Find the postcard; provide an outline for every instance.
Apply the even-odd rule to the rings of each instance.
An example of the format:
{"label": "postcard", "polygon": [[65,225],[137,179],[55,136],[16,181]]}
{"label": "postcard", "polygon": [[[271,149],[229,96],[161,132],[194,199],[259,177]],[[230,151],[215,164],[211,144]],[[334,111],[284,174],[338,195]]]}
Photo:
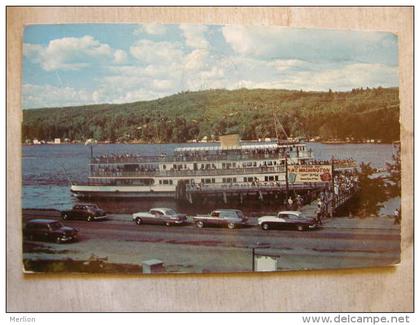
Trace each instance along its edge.
{"label": "postcard", "polygon": [[22,203],[23,263],[25,272],[86,273],[182,273],[271,272],[297,270],[375,267],[398,264],[400,260],[401,184],[398,36],[387,32],[285,28],[276,26],[165,24],[58,24],[54,25],[27,25],[24,31],[22,91]]}

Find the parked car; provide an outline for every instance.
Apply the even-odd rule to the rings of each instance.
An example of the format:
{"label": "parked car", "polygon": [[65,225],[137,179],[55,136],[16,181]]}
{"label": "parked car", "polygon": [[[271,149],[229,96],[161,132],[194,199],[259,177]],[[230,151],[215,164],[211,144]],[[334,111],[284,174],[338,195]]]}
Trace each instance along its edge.
{"label": "parked car", "polygon": [[32,219],[26,223],[23,231],[24,237],[30,240],[34,240],[53,241],[57,243],[62,243],[66,242],[75,241],[78,239],[78,230],[75,228],[65,226],[60,222],[55,220],[47,219]]}
{"label": "parked car", "polygon": [[281,229],[296,229],[300,231],[316,228],[318,225],[316,218],[312,217],[305,216],[302,212],[298,211],[281,211],[275,216],[265,216],[258,218],[258,223],[263,230],[268,230],[274,228]]}
{"label": "parked car", "polygon": [[163,224],[169,226],[176,224],[181,224],[186,222],[187,218],[185,214],[178,213],[174,209],[166,208],[154,208],[146,212],[140,212],[132,214],[132,218],[136,223],[136,224],[140,225],[144,223],[153,224]]}
{"label": "parked car", "polygon": [[198,228],[202,228],[206,225],[226,225],[230,229],[234,228],[241,225],[246,225],[248,222],[248,218],[244,215],[242,211],[234,209],[221,209],[212,211],[209,215],[199,215],[192,218]]}
{"label": "parked car", "polygon": [[73,206],[71,210],[62,211],[61,214],[63,220],[74,219],[86,220],[89,222],[91,221],[105,219],[107,214],[95,204],[87,203],[81,203]]}

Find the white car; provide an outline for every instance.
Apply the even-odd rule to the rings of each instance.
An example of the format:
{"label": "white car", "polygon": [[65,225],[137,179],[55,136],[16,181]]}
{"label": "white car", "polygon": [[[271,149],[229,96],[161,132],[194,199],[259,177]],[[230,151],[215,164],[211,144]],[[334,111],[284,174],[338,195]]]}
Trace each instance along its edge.
{"label": "white car", "polygon": [[167,208],[154,208],[146,212],[142,212],[134,213],[132,216],[133,221],[138,225],[146,223],[151,224],[163,224],[167,226],[177,224],[181,224],[187,221],[186,215],[178,213],[173,209]]}
{"label": "white car", "polygon": [[281,211],[275,216],[263,216],[258,219],[258,223],[263,230],[267,230],[276,228],[279,229],[296,229],[300,231],[316,228],[318,225],[316,218],[305,216],[302,212],[298,211]]}

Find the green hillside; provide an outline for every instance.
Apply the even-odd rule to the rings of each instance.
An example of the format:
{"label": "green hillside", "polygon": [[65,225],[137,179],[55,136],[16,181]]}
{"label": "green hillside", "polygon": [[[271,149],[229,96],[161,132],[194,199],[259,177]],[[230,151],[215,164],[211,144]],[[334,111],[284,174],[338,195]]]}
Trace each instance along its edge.
{"label": "green hillside", "polygon": [[236,132],[240,133],[242,139],[252,139],[275,136],[275,127],[272,114],[277,116],[289,135],[309,137],[320,136],[324,139],[344,139],[349,136],[356,140],[367,139],[380,139],[386,143],[399,139],[399,107],[398,88],[379,88],[372,89],[354,89],[348,92],[312,92],[264,89],[212,90],[193,92],[185,92],[155,100],[121,104],[108,104],[58,108],[50,108],[23,110],[23,140],[36,138],[47,140],[55,138],[68,138],[72,140],[82,140],[92,138],[102,141],[178,142]]}

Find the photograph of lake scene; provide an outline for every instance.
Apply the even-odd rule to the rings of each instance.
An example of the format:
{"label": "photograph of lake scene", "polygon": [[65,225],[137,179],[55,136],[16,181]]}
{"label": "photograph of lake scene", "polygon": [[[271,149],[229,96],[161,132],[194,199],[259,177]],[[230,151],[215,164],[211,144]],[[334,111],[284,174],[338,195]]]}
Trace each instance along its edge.
{"label": "photograph of lake scene", "polygon": [[23,108],[22,135],[22,205],[23,261],[25,272],[86,273],[189,273],[258,272],[375,267],[394,265],[400,263],[401,223],[401,165],[398,37],[393,33],[289,28],[270,26],[163,24],[63,24],[26,26],[24,33],[22,98]]}

